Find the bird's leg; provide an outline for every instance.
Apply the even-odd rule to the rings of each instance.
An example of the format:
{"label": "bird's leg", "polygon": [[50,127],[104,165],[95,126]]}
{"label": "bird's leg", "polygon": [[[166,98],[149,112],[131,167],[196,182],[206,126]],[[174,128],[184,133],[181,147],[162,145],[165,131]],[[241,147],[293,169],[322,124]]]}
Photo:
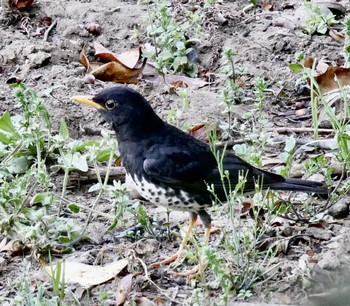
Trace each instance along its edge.
{"label": "bird's leg", "polygon": [[157,262],[154,263],[150,265],[150,268],[154,268],[159,267],[159,266],[168,264],[175,261],[179,258],[182,251],[185,247],[186,246],[191,235],[194,227],[197,221],[197,219],[198,215],[196,213],[192,212],[190,212],[190,217],[191,219],[190,224],[188,228],[182,241],[178,251],[176,253],[169,257],[164,259],[164,260]]}
{"label": "bird's leg", "polygon": [[[204,259],[203,254],[200,254],[199,262],[196,266],[189,270],[184,272],[172,272],[171,274],[175,275],[176,276],[188,277],[190,279],[195,278],[199,273],[205,269],[206,265],[206,263]],[[211,218],[209,214],[204,210],[202,210],[198,212],[198,214],[205,228],[205,239],[204,246],[208,245],[209,240],[211,232]]]}

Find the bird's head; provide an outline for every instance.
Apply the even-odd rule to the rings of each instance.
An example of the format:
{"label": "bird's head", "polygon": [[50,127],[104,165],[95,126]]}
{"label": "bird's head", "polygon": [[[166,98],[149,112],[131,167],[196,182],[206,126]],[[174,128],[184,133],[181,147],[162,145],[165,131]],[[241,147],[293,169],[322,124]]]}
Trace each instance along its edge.
{"label": "bird's head", "polygon": [[160,124],[161,120],[155,113],[146,99],[140,94],[131,88],[119,86],[115,86],[104,90],[98,94],[92,97],[90,96],[75,96],[70,99],[97,108],[107,122],[111,124],[118,134],[118,130],[124,128],[130,130],[130,126],[134,130],[138,127],[141,129],[146,129],[151,128],[156,124]]}

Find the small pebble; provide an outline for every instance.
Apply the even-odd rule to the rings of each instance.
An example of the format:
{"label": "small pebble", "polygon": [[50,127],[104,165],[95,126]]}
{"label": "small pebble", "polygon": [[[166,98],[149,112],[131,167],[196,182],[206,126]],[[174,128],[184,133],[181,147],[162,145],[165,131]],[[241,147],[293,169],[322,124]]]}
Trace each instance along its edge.
{"label": "small pebble", "polygon": [[345,203],[337,203],[330,208],[328,212],[329,214],[330,215],[335,218],[346,218],[349,214],[349,204]]}
{"label": "small pebble", "polygon": [[306,115],[306,109],[304,108],[300,109],[298,109],[295,111],[295,115],[298,116],[302,116]]}
{"label": "small pebble", "polygon": [[101,27],[98,23],[94,22],[89,22],[91,23],[88,23],[85,27],[88,32],[94,35],[100,35],[101,33]]}
{"label": "small pebble", "polygon": [[93,84],[95,83],[95,79],[94,75],[90,74],[86,74],[83,78],[83,82],[86,84]]}
{"label": "small pebble", "polygon": [[296,102],[295,106],[296,110],[303,109],[306,107],[304,102]]}

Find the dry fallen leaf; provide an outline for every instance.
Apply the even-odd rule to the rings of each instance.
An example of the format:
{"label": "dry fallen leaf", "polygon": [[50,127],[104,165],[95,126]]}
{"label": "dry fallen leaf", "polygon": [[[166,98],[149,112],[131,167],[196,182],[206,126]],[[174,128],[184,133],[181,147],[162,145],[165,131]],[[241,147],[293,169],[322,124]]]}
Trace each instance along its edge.
{"label": "dry fallen leaf", "polygon": [[188,133],[195,138],[202,141],[207,142],[209,138],[208,132],[204,124],[200,124],[195,126],[194,126]]}
{"label": "dry fallen leaf", "polygon": [[97,57],[98,57],[103,60],[108,61],[114,61],[122,63],[125,66],[131,69],[135,68],[139,61],[141,60],[142,56],[142,51],[141,47],[134,49],[129,50],[117,55],[109,50],[99,43],[95,42],[94,41],[95,55]]}
{"label": "dry fallen leaf", "polygon": [[141,306],[151,306],[162,305],[160,304],[156,304],[147,298],[145,297],[139,297],[141,298],[136,298],[135,301],[136,305]]}
{"label": "dry fallen leaf", "polygon": [[152,81],[153,82],[170,84],[177,88],[180,87],[187,87],[191,89],[197,89],[205,86],[209,84],[210,83],[202,80],[203,79],[197,78],[192,78],[184,76],[178,75],[160,75],[152,65],[148,63],[145,67],[142,78],[144,80]]}
{"label": "dry fallen leaf", "polygon": [[[7,241],[8,240],[4,240],[1,242],[2,248],[1,246],[0,252],[8,252],[13,256],[17,256],[23,253],[24,249],[24,245],[18,240],[12,240],[8,242]],[[4,245],[3,245],[6,241],[7,243]]]}
{"label": "dry fallen leaf", "polygon": [[265,1],[262,5],[262,9],[267,10],[273,11],[271,10],[273,10],[273,6],[269,1]]}
{"label": "dry fallen leaf", "polygon": [[118,83],[136,84],[139,80],[139,78],[142,73],[146,59],[143,65],[139,68],[130,69],[119,62],[110,62],[99,67],[91,71],[92,76],[93,75],[98,79],[104,81],[110,81]]}
{"label": "dry fallen leaf", "polygon": [[8,2],[10,7],[16,7],[18,9],[24,9],[28,7],[33,4],[34,0],[9,0]]}
{"label": "dry fallen leaf", "polygon": [[[64,272],[62,272],[62,278],[64,275],[64,283],[77,283],[84,287],[88,288],[95,285],[101,284],[109,280],[119,274],[128,264],[128,260],[124,259],[102,266],[96,266],[84,264],[76,262],[66,262],[62,265],[62,269],[64,269]],[[50,276],[52,276],[52,272],[56,269],[57,265],[51,266],[44,266],[45,269]]]}
{"label": "dry fallen leaf", "polygon": [[[126,63],[126,64],[117,58],[119,57],[99,43],[95,42],[94,44],[96,57],[97,57],[104,61],[106,61],[109,63],[90,62],[84,52],[84,48],[80,53],[80,60],[82,64],[86,67],[88,73],[92,75],[96,78],[103,81],[110,81],[118,83],[136,84],[141,76],[147,60],[145,59],[140,67],[135,67],[141,57],[141,48],[127,52],[122,53],[120,56]],[[133,65],[133,67],[129,67],[129,65]]]}
{"label": "dry fallen leaf", "polygon": [[0,252],[2,252],[4,247],[7,245],[7,237],[4,237],[2,241],[0,243]]}
{"label": "dry fallen leaf", "polygon": [[132,49],[117,55],[117,59],[129,68],[135,68],[141,59],[142,51],[141,46],[140,48]]}
{"label": "dry fallen leaf", "polygon": [[116,54],[106,48],[101,44],[97,42],[94,42],[95,54],[95,56],[103,60],[108,61],[118,61],[117,56]]}
{"label": "dry fallen leaf", "polygon": [[116,294],[116,304],[117,306],[122,305],[124,304],[127,298],[129,292],[131,291],[133,274],[128,274],[119,281],[121,282],[119,282]]}
{"label": "dry fallen leaf", "polygon": [[330,91],[338,89],[339,85],[338,84],[339,82],[340,86],[350,85],[350,70],[349,68],[337,67],[328,67],[328,68],[325,73],[319,75],[314,78],[317,82],[323,94],[330,92]]}
{"label": "dry fallen leaf", "polygon": [[83,65],[84,66],[86,67],[87,71],[88,72],[92,71],[91,70],[89,61],[86,55],[85,56],[84,48],[83,48],[80,53],[79,55],[80,61]]}

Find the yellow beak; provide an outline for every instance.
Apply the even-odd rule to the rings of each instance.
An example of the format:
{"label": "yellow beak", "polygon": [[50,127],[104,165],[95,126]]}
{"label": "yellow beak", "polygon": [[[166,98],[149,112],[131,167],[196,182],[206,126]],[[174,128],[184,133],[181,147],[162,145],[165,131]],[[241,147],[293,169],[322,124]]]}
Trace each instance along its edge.
{"label": "yellow beak", "polygon": [[72,101],[74,101],[91,106],[92,106],[99,109],[103,109],[103,106],[97,103],[92,100],[93,97],[91,96],[74,96],[69,99]]}

